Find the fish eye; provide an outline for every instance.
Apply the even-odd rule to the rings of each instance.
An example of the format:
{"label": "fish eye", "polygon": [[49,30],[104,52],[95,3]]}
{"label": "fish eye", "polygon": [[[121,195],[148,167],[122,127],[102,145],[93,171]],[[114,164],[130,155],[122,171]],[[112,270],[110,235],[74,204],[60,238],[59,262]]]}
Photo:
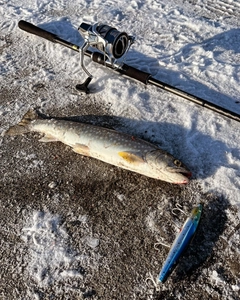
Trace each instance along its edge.
{"label": "fish eye", "polygon": [[178,167],[181,167],[182,163],[178,160],[176,160],[178,159],[174,160],[174,164]]}

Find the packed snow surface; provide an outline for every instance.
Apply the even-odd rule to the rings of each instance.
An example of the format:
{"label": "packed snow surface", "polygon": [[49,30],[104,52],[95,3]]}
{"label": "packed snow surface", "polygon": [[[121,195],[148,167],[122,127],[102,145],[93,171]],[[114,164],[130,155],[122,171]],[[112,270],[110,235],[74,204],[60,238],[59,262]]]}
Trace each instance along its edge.
{"label": "packed snow surface", "polygon": [[[239,25],[240,5],[238,0],[213,2],[209,0],[187,1],[175,0],[135,1],[95,0],[91,1],[41,0],[9,0],[0,2],[0,68],[1,92],[4,96],[11,88],[12,94],[0,103],[0,145],[4,144],[4,132],[12,125],[17,123],[28,109],[37,107],[46,114],[53,109],[57,111],[69,105],[82,106],[79,102],[79,93],[74,89],[75,85],[84,80],[87,75],[80,69],[80,58],[78,53],[64,47],[18,29],[18,21],[25,20],[53,33],[66,40],[81,46],[84,42],[77,29],[82,22],[93,23],[99,22],[108,24],[135,37],[136,41],[131,47],[125,58],[125,63],[146,72],[151,73],[153,77],[189,93],[240,114],[240,29]],[[204,192],[224,196],[240,217],[240,126],[239,122],[232,120],[151,85],[145,85],[121,76],[116,72],[94,63],[85,57],[85,66],[94,77],[89,87],[92,92],[87,99],[108,108],[109,114],[118,117],[123,123],[125,132],[147,139],[180,159],[193,172],[192,180],[196,182]],[[68,236],[59,216],[35,211],[23,226],[21,233],[23,242],[29,246],[28,257],[28,272],[42,285],[72,276],[82,278],[79,269],[72,269],[72,265],[82,258],[81,253],[75,253],[68,244]],[[40,167],[44,168],[44,162],[37,159],[36,154],[25,155],[24,151],[17,154],[19,161],[28,165],[30,174]],[[92,249],[98,248],[99,240],[87,232],[84,242]],[[224,286],[224,279],[214,270],[208,275],[211,281],[220,286]],[[232,286],[233,291],[239,291],[239,282]],[[120,201],[126,201],[120,193],[117,197]],[[56,187],[54,182],[49,184],[50,189]],[[39,89],[44,92],[38,95]]]}

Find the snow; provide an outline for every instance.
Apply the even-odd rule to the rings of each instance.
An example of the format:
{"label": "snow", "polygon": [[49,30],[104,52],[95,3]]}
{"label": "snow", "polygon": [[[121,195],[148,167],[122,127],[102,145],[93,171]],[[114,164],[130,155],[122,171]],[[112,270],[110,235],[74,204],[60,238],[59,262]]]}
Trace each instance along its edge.
{"label": "snow", "polygon": [[26,261],[27,269],[30,276],[39,287],[43,287],[50,286],[62,281],[66,280],[70,277],[79,280],[83,280],[83,267],[86,267],[90,263],[93,269],[95,264],[98,264],[97,259],[92,254],[88,254],[85,247],[87,246],[94,250],[99,244],[99,239],[92,236],[87,215],[79,215],[77,220],[73,218],[70,218],[71,220],[79,223],[81,227],[83,236],[80,240],[80,244],[78,248],[79,252],[70,246],[70,238],[65,227],[64,223],[59,215],[52,214],[45,209],[45,211],[35,211],[27,217],[25,225],[21,231],[21,238],[25,245],[27,250],[27,252],[24,257]]}
{"label": "snow", "polygon": [[[129,65],[150,73],[157,79],[240,114],[240,98],[239,94],[240,74],[240,36],[239,21],[237,17],[240,7],[238,0],[228,1],[221,1],[221,6],[207,0],[191,1],[142,0],[136,1],[95,0],[91,1],[41,0],[10,0],[0,2],[0,69],[1,93],[11,85],[18,96],[0,104],[1,135],[0,144],[2,144],[4,131],[12,125],[18,122],[23,114],[31,107],[40,107],[45,114],[53,107],[59,110],[69,104],[79,104],[77,91],[66,93],[66,86],[74,86],[86,76],[79,66],[79,55],[75,52],[20,30],[17,22],[22,19],[57,34],[62,38],[82,46],[83,41],[77,30],[81,22],[100,22],[109,24],[136,37],[136,42],[132,45],[125,62]],[[202,188],[204,192],[212,192],[226,197],[231,205],[236,207],[240,217],[240,202],[239,198],[240,178],[240,127],[238,122],[224,117],[150,85],[146,86],[121,76],[106,68],[95,64],[86,58],[85,65],[94,76],[90,88],[95,92],[89,97],[108,107],[112,115],[121,117],[125,122],[125,130],[150,140],[180,159],[192,170],[193,178]],[[23,240],[29,244],[29,272],[41,284],[68,276],[82,276],[79,272],[70,269],[74,258],[67,253],[67,233],[60,223],[60,217],[35,212],[29,226],[23,229]],[[35,169],[42,165],[35,153],[27,157],[22,151],[17,158],[29,162],[29,169]],[[89,236],[84,237],[84,241],[94,250],[99,244],[99,239]],[[217,283],[222,284],[222,280],[214,270],[209,277]],[[45,88],[48,97],[38,97],[34,91]],[[43,272],[52,267],[51,278]],[[57,183],[49,182],[49,188],[54,189]],[[60,272],[60,264],[65,264],[66,270]],[[118,194],[117,199],[124,201],[124,195]],[[234,285],[232,289],[238,291],[240,285]],[[49,266],[49,258],[54,264]]]}
{"label": "snow", "polygon": [[[28,271],[32,278],[40,285],[48,285],[60,280],[65,277],[70,276],[82,276],[79,272],[68,269],[76,258],[75,253],[69,254],[74,251],[68,249],[69,247],[67,242],[68,236],[66,230],[60,224],[60,217],[56,215],[51,215],[50,213],[38,212],[34,212],[31,220],[27,221],[32,225],[29,227],[24,227],[22,230],[22,238],[24,242],[28,244],[29,254],[28,267]],[[67,271],[63,269],[67,267]]]}
{"label": "snow", "polygon": [[210,276],[213,281],[216,281],[214,282],[218,285],[224,284],[224,281],[221,279],[216,271],[213,271],[211,275]]}
{"label": "snow", "polygon": [[[53,80],[74,84],[79,77],[85,77],[79,66],[79,55],[63,47],[25,33],[18,28],[17,23],[21,19],[40,25],[45,29],[57,34],[63,38],[81,45],[83,41],[76,29],[81,22],[105,22],[136,37],[136,41],[127,55],[126,62],[130,65],[151,73],[154,77],[181,89],[239,113],[240,109],[239,88],[240,75],[239,30],[234,23],[234,18],[230,23],[222,17],[211,20],[198,16],[197,6],[192,12],[190,4],[181,6],[181,1],[130,2],[127,6],[124,1],[120,6],[113,1],[105,1],[104,5],[96,1],[86,3],[80,0],[73,3],[65,1],[43,1],[39,2],[25,1],[9,1],[1,6],[2,13],[1,24],[2,35],[11,35],[18,41],[7,48],[8,41],[1,40],[1,77],[2,87],[12,83],[19,91],[19,99],[14,103],[3,104],[0,109],[4,124],[2,131],[19,119],[21,114],[33,105],[43,107],[46,112],[51,106],[60,107],[76,100],[74,95],[60,94],[57,99],[24,99],[26,92],[24,85],[34,88],[40,82],[46,84]],[[98,66],[86,59],[87,68],[95,76],[92,86],[100,102],[111,107],[111,114],[129,119],[127,125],[134,130],[135,134],[141,134],[149,128],[154,133],[154,137],[146,136],[179,158],[193,170],[194,180],[198,180],[206,191],[215,191],[225,194],[231,204],[239,206],[238,194],[240,183],[239,175],[240,165],[239,136],[239,126],[238,122],[227,119],[206,109],[201,108],[178,97],[151,86],[147,87],[126,79],[105,68]],[[27,65],[32,66],[32,72],[24,74]],[[8,79],[15,73],[15,79]],[[35,63],[42,67],[37,69]]]}

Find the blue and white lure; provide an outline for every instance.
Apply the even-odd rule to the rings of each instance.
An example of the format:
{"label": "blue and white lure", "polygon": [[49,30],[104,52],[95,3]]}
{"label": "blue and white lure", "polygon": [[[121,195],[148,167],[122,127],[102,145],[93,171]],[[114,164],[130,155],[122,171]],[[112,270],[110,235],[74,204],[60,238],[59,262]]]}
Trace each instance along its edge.
{"label": "blue and white lure", "polygon": [[200,220],[203,207],[203,204],[199,204],[193,208],[190,215],[186,220],[181,230],[174,241],[167,257],[167,258],[164,263],[161,271],[158,278],[160,282],[164,283],[172,271],[177,262],[179,258],[190,242],[194,235],[198,226]]}

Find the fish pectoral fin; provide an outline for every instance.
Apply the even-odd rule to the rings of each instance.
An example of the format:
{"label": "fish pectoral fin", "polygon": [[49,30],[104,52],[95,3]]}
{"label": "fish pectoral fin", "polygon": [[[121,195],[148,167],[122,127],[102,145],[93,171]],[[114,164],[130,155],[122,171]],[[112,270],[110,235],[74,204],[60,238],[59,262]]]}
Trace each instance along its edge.
{"label": "fish pectoral fin", "polygon": [[123,152],[118,152],[118,155],[124,159],[126,161],[131,164],[138,164],[143,163],[145,162],[142,157],[138,156],[138,155],[133,153],[127,152],[121,151]]}
{"label": "fish pectoral fin", "polygon": [[55,142],[59,141],[57,138],[49,134],[46,134],[38,141],[43,142]]}
{"label": "fish pectoral fin", "polygon": [[76,153],[86,156],[90,156],[89,147],[85,145],[81,144],[75,144],[73,147],[73,151]]}

